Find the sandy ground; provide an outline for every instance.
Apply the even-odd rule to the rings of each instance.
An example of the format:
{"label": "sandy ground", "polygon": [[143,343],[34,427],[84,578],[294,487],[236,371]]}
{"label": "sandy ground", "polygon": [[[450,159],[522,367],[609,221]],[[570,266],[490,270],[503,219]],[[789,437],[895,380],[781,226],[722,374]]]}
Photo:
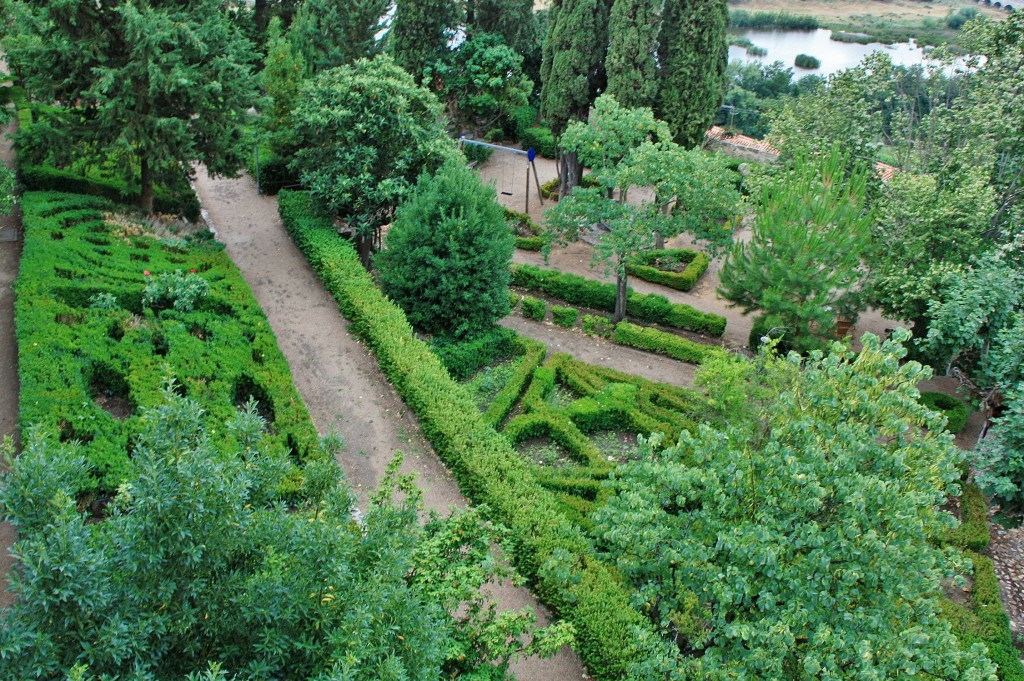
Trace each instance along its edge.
{"label": "sandy ground", "polygon": [[[348,332],[348,324],[280,223],[275,198],[257,196],[254,183],[247,177],[235,180],[212,179],[200,168],[196,188],[221,241],[245,277],[266,314],[292,370],[294,380],[320,433],[340,433],[347,446],[338,460],[346,476],[363,498],[376,487],[395,451],[407,453],[403,470],[415,474],[427,508],[442,513],[468,504],[451,475],[440,462],[421,433],[417,422],[384,376],[371,352]],[[515,663],[511,669],[521,681],[553,681],[585,678],[585,670],[574,653],[565,648],[553,660],[528,659]],[[494,590],[502,609],[519,609],[529,605],[544,618],[544,609],[526,589],[503,584]]]}

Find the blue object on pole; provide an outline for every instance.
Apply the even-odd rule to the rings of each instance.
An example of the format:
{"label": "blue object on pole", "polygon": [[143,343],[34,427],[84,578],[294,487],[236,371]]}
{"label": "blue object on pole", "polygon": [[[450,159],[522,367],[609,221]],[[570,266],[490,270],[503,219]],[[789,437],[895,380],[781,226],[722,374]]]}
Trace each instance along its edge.
{"label": "blue object on pole", "polygon": [[531,147],[532,148],[529,148],[527,153],[528,157],[528,161],[532,163],[535,159],[536,157],[536,153],[535,149]]}

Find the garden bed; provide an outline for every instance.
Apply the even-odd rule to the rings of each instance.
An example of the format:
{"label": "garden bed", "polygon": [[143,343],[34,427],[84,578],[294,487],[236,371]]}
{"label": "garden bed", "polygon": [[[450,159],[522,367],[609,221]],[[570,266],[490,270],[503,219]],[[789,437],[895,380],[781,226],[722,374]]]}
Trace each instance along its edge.
{"label": "garden bed", "polygon": [[689,291],[694,287],[699,279],[706,271],[710,263],[710,258],[704,253],[688,249],[659,249],[640,253],[627,268],[627,273],[649,282],[660,284],[682,291]]}

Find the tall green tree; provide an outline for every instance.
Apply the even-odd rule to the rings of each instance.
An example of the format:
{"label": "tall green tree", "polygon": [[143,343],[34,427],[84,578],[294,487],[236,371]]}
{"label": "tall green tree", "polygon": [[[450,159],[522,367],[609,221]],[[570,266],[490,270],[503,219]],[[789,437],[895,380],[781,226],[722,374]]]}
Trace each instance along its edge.
{"label": "tall green tree", "polygon": [[686,655],[671,675],[662,670],[658,678],[797,679],[938,678],[982,681],[997,678],[980,644],[965,652],[939,615],[940,580],[953,574],[954,557],[928,541],[955,522],[942,508],[956,488],[963,454],[939,425],[939,416],[919,404],[916,384],[931,374],[916,362],[902,363],[905,352],[898,343],[866,335],[860,354],[835,344],[830,354],[805,360],[762,357],[758,362],[717,364],[699,374],[699,383],[713,387],[719,428],[704,425],[664,449],[645,442],[642,459],[622,466],[613,482],[613,496],[596,517],[598,536],[677,653]]}
{"label": "tall green tree", "polygon": [[[560,136],[572,120],[586,122],[590,105],[607,84],[604,65],[607,48],[609,4],[607,0],[555,0],[550,8],[548,34],[545,42],[541,76],[542,83],[541,98],[542,115],[556,136]],[[575,152],[561,151],[560,196],[564,197],[577,185],[582,174],[582,166]]]}
{"label": "tall green tree", "polygon": [[607,93],[612,95],[625,107],[651,107],[655,105],[658,86],[656,56],[665,0],[615,0],[611,8],[608,31],[609,43],[605,66],[607,73]]}
{"label": "tall green tree", "polygon": [[791,168],[785,167],[756,192],[757,213],[750,241],[734,243],[721,268],[719,294],[748,313],[758,309],[776,325],[787,328],[787,337],[796,349],[806,351],[820,347],[831,335],[838,314],[853,322],[863,305],[861,293],[864,276],[862,260],[869,243],[872,218],[866,207],[868,171],[861,165],[855,164],[837,147],[827,155],[816,158],[798,156]]}
{"label": "tall green tree", "polygon": [[[529,612],[498,614],[478,590],[497,573],[490,557],[491,530],[473,514],[419,523],[419,496],[411,481],[396,475],[396,460],[365,512],[354,518],[354,498],[330,455],[296,472],[284,452],[274,455],[261,444],[265,425],[252,402],[227,426],[239,445],[231,454],[218,453],[201,427],[201,408],[167,388],[165,403],[144,415],[146,426],[133,451],[134,476],[120,489],[103,522],[93,522],[77,508],[75,493],[86,464],[73,451],[36,433],[0,483],[0,505],[18,529],[13,606],[0,612],[0,674],[5,678],[93,678],[179,679],[209,669],[251,678],[399,680],[451,677],[502,678],[520,637],[534,632]],[[554,629],[528,644],[525,651],[547,652],[565,641],[565,630]],[[285,504],[278,491],[298,477],[304,481],[300,492]]]}
{"label": "tall green tree", "polygon": [[487,33],[501,36],[506,44],[520,54],[526,56],[539,46],[539,25],[532,0],[467,0],[465,7],[467,28],[471,36],[477,33]]}
{"label": "tall green tree", "polygon": [[263,89],[272,102],[266,120],[268,129],[273,133],[281,133],[290,129],[291,114],[296,104],[300,88],[305,78],[306,64],[300,53],[295,50],[291,42],[282,34],[280,20],[275,17],[270,23],[268,30],[267,52],[261,77]]}
{"label": "tall green tree", "polygon": [[726,0],[682,0],[666,2],[662,16],[662,25],[657,44],[658,86],[656,114],[669,124],[676,142],[688,148],[700,145],[721,103],[725,88],[724,75],[728,59],[728,50],[725,38],[728,16]]}
{"label": "tall green tree", "polygon": [[212,174],[232,175],[244,164],[243,132],[246,113],[255,101],[256,84],[251,65],[256,51],[231,22],[228,7],[218,0],[180,0],[157,3],[116,2],[88,3],[83,2],[55,3],[42,0],[13,0],[7,4],[14,18],[11,32],[3,39],[3,48],[33,99],[60,103],[62,125],[58,130],[65,148],[83,148],[125,159],[125,179],[139,178],[141,209],[152,212],[155,181],[163,177],[190,172],[191,163],[202,162]]}
{"label": "tall green tree", "polygon": [[464,7],[456,0],[396,0],[394,16],[388,36],[390,51],[396,63],[410,73],[420,82],[423,78],[425,69],[446,58],[450,52],[449,44],[464,20]]}
{"label": "tall green tree", "polygon": [[343,3],[332,0],[304,0],[299,7],[288,33],[294,49],[303,56],[312,73],[347,64],[361,58],[372,57],[382,49],[382,45],[376,35],[385,28],[384,19],[390,5],[390,0],[349,0]]}
{"label": "tall green tree", "polygon": [[298,108],[294,111],[295,135],[299,147],[290,166],[323,204],[352,228],[363,263],[369,268],[371,252],[379,244],[381,227],[390,222],[398,205],[402,202],[421,173],[433,171],[459,151],[446,133],[440,102],[430,91],[417,85],[411,76],[384,54],[372,60],[358,60],[350,65],[324,71],[303,87]]}
{"label": "tall green tree", "polygon": [[423,174],[410,196],[398,209],[386,240],[386,247],[374,259],[381,288],[405,310],[414,327],[430,333],[459,338],[471,337],[492,328],[495,322],[509,312],[508,292],[511,260],[515,245],[493,188],[483,185],[478,176],[459,159],[451,159],[433,175]]}

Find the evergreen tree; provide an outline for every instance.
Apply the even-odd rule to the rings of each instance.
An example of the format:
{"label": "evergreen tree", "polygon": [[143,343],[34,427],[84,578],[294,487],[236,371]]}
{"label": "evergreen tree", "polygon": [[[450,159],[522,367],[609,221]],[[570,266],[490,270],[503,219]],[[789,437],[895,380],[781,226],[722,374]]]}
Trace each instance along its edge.
{"label": "evergreen tree", "polygon": [[539,29],[538,22],[533,9],[533,0],[469,0],[466,4],[466,25],[471,34],[486,33],[500,35],[506,44],[520,54],[526,56],[538,47]]}
{"label": "evergreen tree", "polygon": [[11,64],[36,100],[60,103],[62,144],[68,149],[99,148],[106,155],[130,160],[129,178],[137,170],[141,187],[140,208],[152,212],[155,180],[189,171],[192,162],[202,162],[212,174],[233,175],[244,162],[246,149],[242,145],[246,113],[255,101],[256,85],[251,65],[255,50],[231,22],[227,6],[219,0],[181,0],[156,3],[117,2],[51,2],[47,0],[13,0],[8,5],[14,17],[12,29],[2,42]]}
{"label": "evergreen tree", "polygon": [[391,52],[396,63],[414,76],[418,81],[422,80],[424,70],[445,57],[449,51],[448,46],[451,39],[464,19],[462,6],[455,0],[398,0],[389,36]]}
{"label": "evergreen tree", "polygon": [[[586,121],[591,104],[605,85],[604,61],[607,49],[608,31],[607,23],[609,6],[607,0],[558,0],[552,4],[549,16],[549,29],[546,41],[542,71],[542,114],[556,136],[560,136],[571,120]],[[562,152],[560,161],[562,165],[560,195],[565,196],[578,184],[582,169],[577,155],[572,152]]]}
{"label": "evergreen tree", "polygon": [[728,54],[725,32],[728,24],[727,0],[666,0],[657,47],[658,77],[658,93],[656,115],[668,123],[677,142],[686,147],[694,147],[701,143],[721,103],[725,86],[724,77]]}
{"label": "evergreen tree", "polygon": [[433,175],[423,174],[410,198],[399,207],[387,238],[386,247],[374,259],[382,289],[403,308],[413,326],[426,332],[460,338],[471,337],[492,327],[494,322],[508,313],[508,290],[514,241],[493,188],[483,185],[476,174],[459,159],[451,159]]}
{"label": "evergreen tree", "polygon": [[621,105],[627,107],[653,107],[658,87],[655,58],[659,33],[661,28],[661,13],[666,0],[616,0],[612,6],[609,22],[609,47],[605,66],[608,80],[606,92],[614,96]]}
{"label": "evergreen tree", "polygon": [[350,63],[360,58],[371,57],[380,51],[381,45],[376,36],[384,27],[384,18],[391,0],[348,0],[341,2],[334,0],[305,0],[300,6],[288,34],[293,46],[304,58],[313,73]]}
{"label": "evergreen tree", "polygon": [[290,120],[305,73],[305,63],[301,55],[295,53],[291,42],[281,34],[281,21],[276,17],[271,20],[268,32],[267,53],[262,74],[262,82],[265,93],[271,100],[271,107],[268,117],[267,128],[273,132],[285,131],[290,128]]}

